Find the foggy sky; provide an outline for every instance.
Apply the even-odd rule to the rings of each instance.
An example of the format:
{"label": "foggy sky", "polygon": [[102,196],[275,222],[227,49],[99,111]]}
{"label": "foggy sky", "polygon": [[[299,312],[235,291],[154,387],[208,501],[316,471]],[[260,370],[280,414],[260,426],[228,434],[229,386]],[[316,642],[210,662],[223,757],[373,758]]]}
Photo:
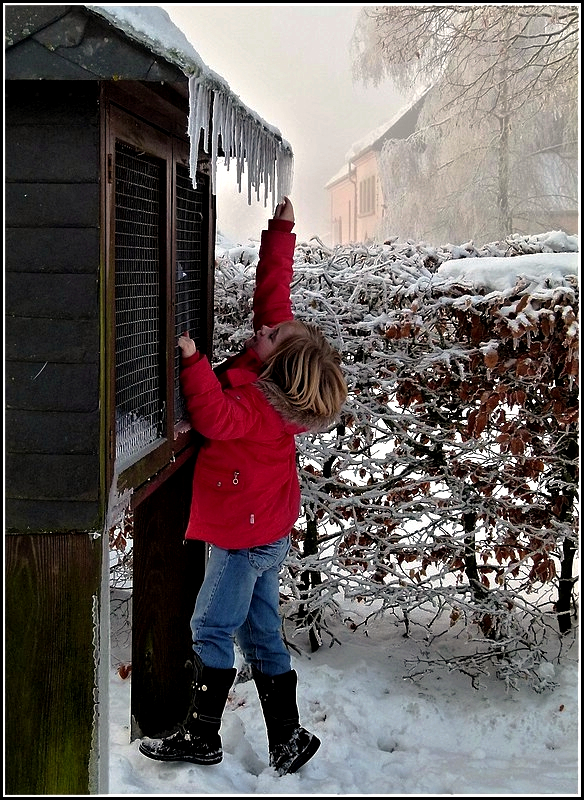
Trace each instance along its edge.
{"label": "foggy sky", "polygon": [[[361,5],[282,5],[166,4],[161,6],[187,37],[204,62],[222,77],[242,102],[279,130],[292,147],[295,158],[293,190],[291,196],[296,212],[298,240],[306,241],[315,234],[329,244],[328,197],[323,185],[343,166],[346,154],[354,143],[391,118],[402,106],[405,99],[388,83],[376,90],[353,82],[349,44]],[[255,201],[248,207],[245,180],[242,194],[238,190],[233,162],[230,171],[217,181],[218,226],[222,233],[241,242],[258,237],[273,209]]]}

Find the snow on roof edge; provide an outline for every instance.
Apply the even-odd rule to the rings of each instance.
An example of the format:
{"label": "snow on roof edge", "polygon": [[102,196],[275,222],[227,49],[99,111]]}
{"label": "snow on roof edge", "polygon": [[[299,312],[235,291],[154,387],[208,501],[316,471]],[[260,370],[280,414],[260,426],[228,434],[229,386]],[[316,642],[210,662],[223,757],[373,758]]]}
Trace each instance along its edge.
{"label": "snow on roof edge", "polygon": [[350,148],[345,155],[345,162],[341,168],[326,182],[324,188],[329,188],[334,184],[343,178],[348,178],[350,175],[350,163],[354,161],[362,154],[372,147],[382,138],[387,134],[396,123],[418,103],[431,87],[419,87],[414,94],[412,98],[405,103],[387,122],[383,123],[355,142]]}
{"label": "snow on roof edge", "polygon": [[[184,34],[172,21],[166,11],[157,6],[115,6],[85,5],[88,10],[100,16],[132,38],[181,69],[188,79],[189,89],[189,115],[188,132],[191,144],[190,161],[190,175],[195,189],[199,135],[204,132],[205,151],[208,152],[209,130],[212,132],[211,150],[212,160],[212,190],[215,195],[218,142],[220,137],[225,155],[225,164],[229,170],[231,158],[235,158],[238,185],[241,193],[245,161],[248,166],[247,183],[248,205],[254,192],[260,201],[260,186],[264,186],[264,206],[271,192],[277,201],[291,192],[293,176],[293,150],[278,129],[269,124],[247,106],[234,94],[225,80],[206,65]],[[213,107],[212,121],[209,111]]]}
{"label": "snow on roof edge", "polygon": [[429,90],[430,87],[423,86],[417,89],[412,97],[392,116],[390,120],[382,124],[371,131],[365,136],[353,144],[345,156],[346,163],[352,161],[363,152],[369,149],[380,139],[406,114],[420,101]]}

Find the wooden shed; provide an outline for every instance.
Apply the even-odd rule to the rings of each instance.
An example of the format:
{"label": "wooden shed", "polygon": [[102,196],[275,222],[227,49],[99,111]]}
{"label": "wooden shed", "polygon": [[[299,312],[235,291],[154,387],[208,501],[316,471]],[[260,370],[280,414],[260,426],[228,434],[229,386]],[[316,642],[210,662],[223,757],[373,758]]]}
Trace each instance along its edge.
{"label": "wooden shed", "polygon": [[107,793],[107,688],[109,676],[109,533],[125,514],[133,515],[134,538],[132,736],[161,734],[175,724],[186,708],[190,675],[184,664],[191,656],[189,620],[204,570],[204,547],[198,543],[183,544],[197,440],[186,421],[179,389],[177,335],[187,328],[210,355],[213,325],[213,279],[215,232],[214,171],[218,157],[235,158],[239,181],[245,163],[249,198],[288,193],[293,154],[281,134],[241,103],[221,78],[207,68],[163,10],[153,6],[5,5],[5,687],[5,791],[13,795]]}

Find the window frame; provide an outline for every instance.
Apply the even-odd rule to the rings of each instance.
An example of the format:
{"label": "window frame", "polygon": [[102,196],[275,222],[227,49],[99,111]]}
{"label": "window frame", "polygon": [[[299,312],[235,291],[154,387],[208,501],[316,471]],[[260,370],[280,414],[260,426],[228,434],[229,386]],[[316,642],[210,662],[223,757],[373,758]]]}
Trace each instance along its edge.
{"label": "window frame", "polygon": [[371,175],[360,180],[358,189],[359,193],[359,217],[374,215],[376,212],[376,175]]}
{"label": "window frame", "polygon": [[[106,415],[108,435],[106,478],[108,486],[115,475],[117,492],[142,487],[180,457],[180,461],[194,449],[194,438],[188,420],[175,419],[176,346],[175,323],[177,247],[176,236],[177,194],[177,164],[189,167],[189,142],[145,119],[144,108],[139,115],[108,100],[105,104],[105,174],[104,189],[105,249],[104,330]],[[159,313],[160,349],[160,394],[164,407],[164,424],[163,435],[122,463],[116,462],[116,365],[115,296],[116,272],[115,233],[116,209],[115,157],[117,140],[163,161],[164,183],[159,196],[165,207],[160,209],[160,290]],[[203,157],[196,178],[204,187],[205,205],[201,229],[204,241],[201,246],[201,317],[197,345],[203,352],[209,352],[212,339],[213,307],[213,274],[214,208],[209,188],[209,157]]]}

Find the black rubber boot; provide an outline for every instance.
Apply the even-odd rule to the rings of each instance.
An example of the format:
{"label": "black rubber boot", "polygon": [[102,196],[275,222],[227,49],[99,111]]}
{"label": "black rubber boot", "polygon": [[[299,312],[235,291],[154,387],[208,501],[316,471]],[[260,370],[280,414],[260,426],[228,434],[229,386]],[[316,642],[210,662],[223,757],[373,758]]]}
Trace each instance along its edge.
{"label": "black rubber boot", "polygon": [[221,762],[223,755],[222,744],[219,732],[222,716],[228,696],[236,674],[236,669],[217,669],[204,666],[199,657],[195,654],[194,674],[191,703],[187,717],[174,733],[162,739],[146,739],[141,742],[139,748],[140,752],[150,758],[162,761],[185,761],[197,764],[211,765]]}
{"label": "black rubber boot", "polygon": [[253,668],[252,673],[256,684],[266,726],[271,766],[281,775],[297,772],[316,752],[320,745],[320,740],[300,725],[296,697],[297,675],[294,670],[273,677],[267,676]]}

